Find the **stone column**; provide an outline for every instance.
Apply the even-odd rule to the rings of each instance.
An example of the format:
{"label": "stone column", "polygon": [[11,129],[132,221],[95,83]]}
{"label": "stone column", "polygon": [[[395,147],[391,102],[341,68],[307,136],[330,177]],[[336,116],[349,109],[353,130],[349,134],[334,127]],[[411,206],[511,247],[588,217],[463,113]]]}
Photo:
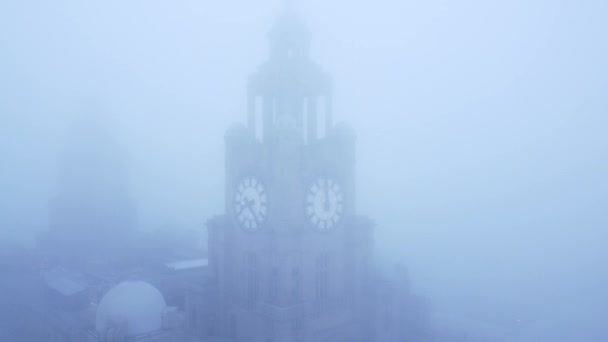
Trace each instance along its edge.
{"label": "stone column", "polygon": [[308,132],[307,139],[310,144],[316,141],[318,137],[318,133],[317,110],[317,96],[306,97],[307,105],[307,113],[304,114],[307,115],[307,123],[308,127],[307,128]]}

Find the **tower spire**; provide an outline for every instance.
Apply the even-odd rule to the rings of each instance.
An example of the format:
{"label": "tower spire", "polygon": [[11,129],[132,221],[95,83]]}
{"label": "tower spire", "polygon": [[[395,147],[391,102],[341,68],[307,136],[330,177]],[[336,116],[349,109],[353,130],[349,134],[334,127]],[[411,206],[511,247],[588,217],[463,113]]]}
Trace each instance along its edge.
{"label": "tower spire", "polygon": [[284,0],[284,6],[286,11],[292,11],[294,8],[294,0]]}

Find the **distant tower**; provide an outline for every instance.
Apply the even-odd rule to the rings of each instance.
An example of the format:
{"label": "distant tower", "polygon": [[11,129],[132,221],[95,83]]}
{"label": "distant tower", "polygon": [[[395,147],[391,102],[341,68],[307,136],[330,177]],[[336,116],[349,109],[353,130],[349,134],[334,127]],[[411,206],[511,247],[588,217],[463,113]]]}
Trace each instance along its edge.
{"label": "distant tower", "polygon": [[368,283],[371,253],[371,226],[370,221],[357,215],[355,209],[355,158],[354,135],[349,128],[332,125],[331,79],[309,56],[310,35],[303,23],[294,13],[288,11],[280,17],[270,32],[270,57],[248,81],[248,126],[234,126],[226,134],[226,213],[209,221],[210,268],[218,283],[219,301],[218,327],[220,334],[238,341],[256,342],[323,341],[366,341],[371,323],[366,318],[366,290]]}
{"label": "distant tower", "polygon": [[110,129],[104,121],[92,116],[88,116],[73,126],[68,138],[68,143],[60,154],[58,160],[56,196],[49,203],[49,230],[42,241],[43,246],[55,261],[74,264],[100,259],[104,261],[111,261],[120,257],[124,247],[129,241],[136,227],[136,210],[134,202],[129,193],[128,172],[125,153],[113,138]]}

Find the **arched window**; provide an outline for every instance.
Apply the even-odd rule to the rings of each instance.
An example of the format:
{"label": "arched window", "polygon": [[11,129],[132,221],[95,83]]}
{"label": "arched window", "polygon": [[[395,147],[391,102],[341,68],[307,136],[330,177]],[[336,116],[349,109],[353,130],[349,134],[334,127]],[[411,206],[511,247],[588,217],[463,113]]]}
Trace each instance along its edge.
{"label": "arched window", "polygon": [[299,267],[294,267],[292,270],[292,297],[295,299],[299,299],[301,295],[301,276]]}
{"label": "arched window", "polygon": [[279,286],[279,271],[277,267],[273,267],[270,274],[269,299],[273,302],[277,300],[278,296]]}
{"label": "arched window", "polygon": [[247,255],[247,261],[246,259],[247,267],[247,298],[248,302],[253,302],[257,300],[258,294],[258,264],[257,255],[253,252],[249,252]]}
{"label": "arched window", "polygon": [[330,257],[328,253],[323,253],[317,257],[316,262],[316,288],[315,295],[319,308],[325,308],[327,303],[327,298],[329,297],[330,271]]}

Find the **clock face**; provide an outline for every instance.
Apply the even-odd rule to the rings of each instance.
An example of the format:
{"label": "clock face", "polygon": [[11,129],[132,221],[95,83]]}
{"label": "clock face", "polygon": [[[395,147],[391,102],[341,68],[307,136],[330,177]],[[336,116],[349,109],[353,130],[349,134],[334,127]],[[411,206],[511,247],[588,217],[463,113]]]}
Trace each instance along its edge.
{"label": "clock face", "polygon": [[237,221],[244,230],[250,231],[254,231],[258,230],[266,219],[268,209],[267,202],[267,196],[262,182],[254,177],[246,177],[241,180],[236,189],[234,200],[234,212]]}
{"label": "clock face", "polygon": [[320,177],[310,187],[306,196],[306,212],[313,226],[319,230],[329,230],[335,227],[342,216],[344,207],[343,203],[344,197],[339,184],[330,178],[326,177]]}

